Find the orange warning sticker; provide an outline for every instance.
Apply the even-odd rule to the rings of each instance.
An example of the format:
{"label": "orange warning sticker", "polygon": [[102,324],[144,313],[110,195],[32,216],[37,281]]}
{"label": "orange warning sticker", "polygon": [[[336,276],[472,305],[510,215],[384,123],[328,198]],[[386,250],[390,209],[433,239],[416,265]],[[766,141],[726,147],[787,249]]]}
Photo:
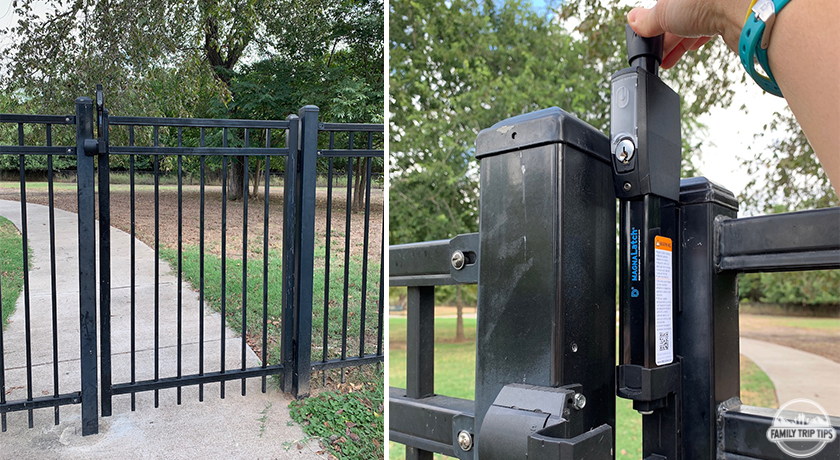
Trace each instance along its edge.
{"label": "orange warning sticker", "polygon": [[655,236],[655,249],[667,251],[672,252],[672,242],[670,238],[659,236]]}

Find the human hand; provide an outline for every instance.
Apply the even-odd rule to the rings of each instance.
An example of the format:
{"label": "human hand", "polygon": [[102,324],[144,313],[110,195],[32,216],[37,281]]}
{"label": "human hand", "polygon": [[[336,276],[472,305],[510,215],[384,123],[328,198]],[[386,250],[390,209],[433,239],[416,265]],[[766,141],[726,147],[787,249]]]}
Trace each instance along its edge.
{"label": "human hand", "polygon": [[627,15],[628,23],[639,36],[648,37],[664,34],[663,57],[661,68],[666,69],[674,66],[686,52],[697,50],[717,35],[721,35],[730,49],[736,52],[744,17],[748,9],[751,0],[659,0],[652,9],[634,8]]}

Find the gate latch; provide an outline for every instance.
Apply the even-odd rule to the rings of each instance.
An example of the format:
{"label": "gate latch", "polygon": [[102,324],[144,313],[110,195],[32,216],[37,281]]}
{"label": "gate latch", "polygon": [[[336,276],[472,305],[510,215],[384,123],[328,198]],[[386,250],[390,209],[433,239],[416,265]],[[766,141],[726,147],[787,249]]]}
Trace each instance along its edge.
{"label": "gate latch", "polygon": [[97,125],[98,139],[84,139],[84,151],[87,156],[93,156],[99,154],[107,154],[109,141],[108,136],[108,110],[104,108],[104,92],[101,84],[97,84],[96,97],[95,101],[96,103],[97,117],[96,121]]}
{"label": "gate latch", "polygon": [[580,410],[585,403],[580,385],[571,385],[559,388],[535,386],[522,384],[511,384],[503,387],[485,416],[479,435],[479,457],[483,460],[507,459],[550,460],[575,460],[582,459],[605,460],[612,459],[612,428],[605,424],[585,432]]}

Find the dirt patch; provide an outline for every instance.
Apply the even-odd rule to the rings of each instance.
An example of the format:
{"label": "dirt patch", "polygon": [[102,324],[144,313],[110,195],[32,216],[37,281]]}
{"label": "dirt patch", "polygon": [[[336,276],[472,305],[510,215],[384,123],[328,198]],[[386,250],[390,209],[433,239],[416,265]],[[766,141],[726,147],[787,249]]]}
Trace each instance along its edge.
{"label": "dirt patch", "polygon": [[[175,249],[179,241],[178,226],[179,211],[177,186],[161,186],[158,195],[158,211],[160,225],[156,226],[156,215],[154,186],[136,186],[134,197],[136,237],[154,248],[156,228],[161,245]],[[222,206],[222,186],[207,186],[205,192],[204,239],[207,252],[221,255]],[[184,186],[181,195],[182,242],[186,245],[198,245],[200,241],[200,186]],[[228,201],[226,208],[226,255],[231,258],[241,258],[243,253],[244,201]],[[383,209],[384,199],[382,189],[371,190],[370,218],[367,254],[371,262],[379,263],[381,259]],[[265,217],[264,193],[257,197],[249,199],[247,204],[248,252],[250,256],[262,253]],[[347,240],[346,233],[346,190],[334,188],[332,193],[331,212],[331,254],[342,253]],[[282,247],[283,211],[284,197],[282,187],[273,186],[269,194],[268,227],[269,249],[279,251]],[[131,196],[128,185],[114,185],[110,191],[111,225],[128,233],[131,228]],[[351,257],[361,257],[364,253],[365,213],[350,211],[349,249]],[[315,230],[315,246],[324,246],[326,241],[328,192],[326,188],[317,188],[316,193]],[[57,187],[54,194],[55,207],[76,213],[78,197],[75,188]],[[27,187],[27,203],[48,205],[49,196],[45,187],[31,188]],[[0,188],[0,199],[19,201],[20,195],[18,183],[1,183]]]}
{"label": "dirt patch", "polygon": [[829,328],[825,329],[809,328],[780,324],[779,317],[775,317],[759,315],[740,314],[740,336],[774,343],[822,356],[836,362],[840,362],[840,330]]}

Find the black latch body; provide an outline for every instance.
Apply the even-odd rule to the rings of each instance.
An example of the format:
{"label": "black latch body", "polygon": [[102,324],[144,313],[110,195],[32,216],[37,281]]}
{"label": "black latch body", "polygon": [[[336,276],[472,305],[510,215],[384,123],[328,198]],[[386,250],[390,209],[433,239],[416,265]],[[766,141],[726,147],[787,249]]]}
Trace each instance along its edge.
{"label": "black latch body", "polygon": [[615,192],[620,201],[619,310],[620,341],[616,391],[618,396],[633,400],[633,407],[645,415],[644,456],[656,454],[672,460],[677,458],[674,442],[648,435],[648,427],[675,422],[679,415],[681,368],[676,352],[674,327],[677,255],[676,204],[679,199],[681,151],[679,96],[657,76],[662,56],[662,37],[647,39],[638,36],[627,26],[627,35],[629,68],[617,72],[612,78],[610,143]]}

